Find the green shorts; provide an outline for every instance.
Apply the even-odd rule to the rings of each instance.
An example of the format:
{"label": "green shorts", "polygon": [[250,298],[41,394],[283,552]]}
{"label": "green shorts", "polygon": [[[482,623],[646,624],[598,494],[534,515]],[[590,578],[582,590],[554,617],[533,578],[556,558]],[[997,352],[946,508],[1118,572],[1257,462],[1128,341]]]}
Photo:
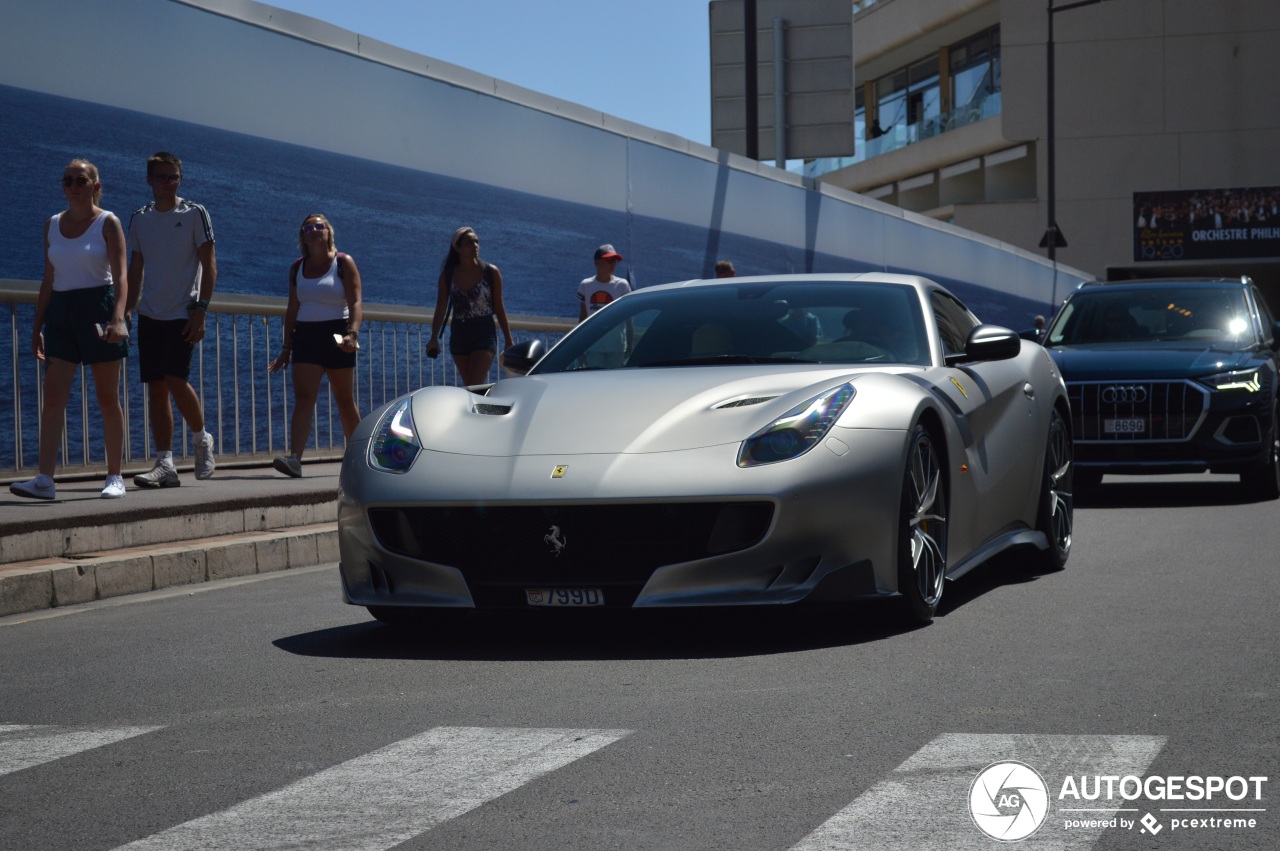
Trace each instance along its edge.
{"label": "green shorts", "polygon": [[128,356],[128,340],[110,344],[98,338],[94,324],[106,326],[109,322],[115,306],[114,288],[108,285],[99,287],[53,292],[44,316],[44,348],[46,356],[74,363],[92,364],[123,359]]}

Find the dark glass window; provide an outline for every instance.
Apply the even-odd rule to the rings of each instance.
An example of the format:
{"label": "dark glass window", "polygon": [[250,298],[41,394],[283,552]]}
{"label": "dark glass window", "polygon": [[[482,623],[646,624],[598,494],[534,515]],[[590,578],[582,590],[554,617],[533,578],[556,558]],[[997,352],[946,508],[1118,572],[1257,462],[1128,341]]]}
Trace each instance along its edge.
{"label": "dark glass window", "polygon": [[953,297],[939,291],[932,291],[931,300],[934,314],[942,344],[944,354],[962,354],[969,334],[978,323],[965,306]]}

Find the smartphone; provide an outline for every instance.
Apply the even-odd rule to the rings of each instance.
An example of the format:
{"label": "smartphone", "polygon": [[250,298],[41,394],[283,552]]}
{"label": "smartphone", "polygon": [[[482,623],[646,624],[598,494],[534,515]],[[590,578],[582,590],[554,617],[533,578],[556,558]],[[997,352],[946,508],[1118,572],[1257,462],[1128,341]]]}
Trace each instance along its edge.
{"label": "smartphone", "polygon": [[105,326],[100,323],[95,323],[94,328],[97,336],[99,340],[104,340],[106,335],[106,330]]}
{"label": "smartphone", "polygon": [[341,347],[343,343],[344,335],[336,333],[333,333],[333,338],[335,345]]}

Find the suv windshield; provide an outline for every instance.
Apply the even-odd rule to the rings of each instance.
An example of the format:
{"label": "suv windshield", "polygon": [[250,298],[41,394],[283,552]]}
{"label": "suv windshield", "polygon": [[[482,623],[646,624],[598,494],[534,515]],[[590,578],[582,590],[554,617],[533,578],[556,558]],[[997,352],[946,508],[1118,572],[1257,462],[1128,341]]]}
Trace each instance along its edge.
{"label": "suv windshield", "polygon": [[1048,330],[1046,346],[1102,343],[1199,341],[1237,343],[1251,338],[1250,314],[1242,290],[1215,286],[1136,289],[1109,289],[1103,286],[1080,291],[1071,298]]}
{"label": "suv windshield", "polygon": [[593,315],[556,346],[536,367],[535,374],[575,370],[763,363],[930,364],[930,352],[916,289],[906,285],[817,281],[801,283],[765,283],[719,284],[634,292]]}

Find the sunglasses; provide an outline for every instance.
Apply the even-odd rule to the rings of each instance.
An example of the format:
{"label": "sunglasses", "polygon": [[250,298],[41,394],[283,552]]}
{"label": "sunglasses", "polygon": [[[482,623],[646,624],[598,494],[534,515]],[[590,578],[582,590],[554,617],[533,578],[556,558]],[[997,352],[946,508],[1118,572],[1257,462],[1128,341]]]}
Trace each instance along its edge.
{"label": "sunglasses", "polygon": [[327,225],[323,223],[315,223],[304,225],[302,229],[304,233],[319,232],[327,231]]}
{"label": "sunglasses", "polygon": [[61,182],[64,187],[79,186],[83,187],[88,185],[93,181],[85,176],[72,176],[68,175],[63,177]]}
{"label": "sunglasses", "polygon": [[153,180],[163,183],[177,183],[181,181],[182,177],[180,174],[169,175],[153,175]]}

